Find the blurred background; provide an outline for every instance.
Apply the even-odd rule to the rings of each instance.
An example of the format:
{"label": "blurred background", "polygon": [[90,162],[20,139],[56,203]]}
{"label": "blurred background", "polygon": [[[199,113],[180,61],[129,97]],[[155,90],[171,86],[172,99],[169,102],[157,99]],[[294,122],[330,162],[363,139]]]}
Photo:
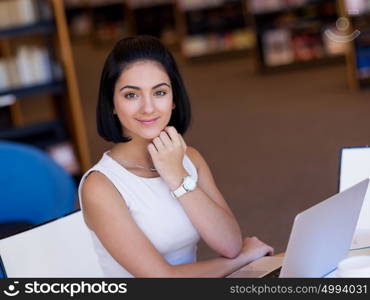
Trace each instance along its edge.
{"label": "blurred background", "polygon": [[[368,145],[370,140],[370,15],[370,0],[161,0],[112,0],[108,1],[86,0],[0,0],[0,139],[28,144],[42,150],[78,182],[84,172],[101,158],[102,153],[112,146],[101,139],[96,132],[95,112],[100,75],[104,61],[115,42],[123,37],[141,34],[149,34],[160,38],[175,56],[189,92],[193,110],[193,123],[185,138],[188,144],[198,149],[208,162],[219,188],[235,214],[245,235],[254,235],[275,247],[277,252],[285,250],[295,214],[334,194],[338,191],[339,152],[342,147]],[[216,255],[201,243],[198,255],[199,259],[209,258]],[[0,210],[0,223],[5,220],[4,210]],[[23,182],[13,182],[21,190]]]}

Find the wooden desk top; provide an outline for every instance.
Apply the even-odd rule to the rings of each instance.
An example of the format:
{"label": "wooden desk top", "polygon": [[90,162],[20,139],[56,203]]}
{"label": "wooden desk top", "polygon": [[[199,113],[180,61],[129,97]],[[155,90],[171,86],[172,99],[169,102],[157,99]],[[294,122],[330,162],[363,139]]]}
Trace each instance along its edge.
{"label": "wooden desk top", "polygon": [[[356,249],[349,251],[348,256],[348,257],[352,256],[365,255],[370,255],[370,247],[366,247],[368,248]],[[228,277],[230,277],[243,278],[242,272],[243,274],[243,270],[247,265],[246,265],[227,276]],[[285,252],[281,252],[271,257],[274,257],[279,258],[284,257]],[[274,263],[273,260],[272,263]],[[280,262],[281,264],[281,261]],[[257,272],[257,269],[256,270]]]}

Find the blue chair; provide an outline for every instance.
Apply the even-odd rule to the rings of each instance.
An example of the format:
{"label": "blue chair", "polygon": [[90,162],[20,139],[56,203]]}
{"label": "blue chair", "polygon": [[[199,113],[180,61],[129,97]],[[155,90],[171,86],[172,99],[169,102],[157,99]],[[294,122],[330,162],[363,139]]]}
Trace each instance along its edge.
{"label": "blue chair", "polygon": [[77,196],[75,183],[70,175],[44,152],[32,146],[19,143],[0,141],[0,235],[5,236],[4,231],[7,233],[14,233],[16,227],[23,230],[27,228],[20,228],[26,224],[32,226],[37,225],[62,216],[76,210]]}

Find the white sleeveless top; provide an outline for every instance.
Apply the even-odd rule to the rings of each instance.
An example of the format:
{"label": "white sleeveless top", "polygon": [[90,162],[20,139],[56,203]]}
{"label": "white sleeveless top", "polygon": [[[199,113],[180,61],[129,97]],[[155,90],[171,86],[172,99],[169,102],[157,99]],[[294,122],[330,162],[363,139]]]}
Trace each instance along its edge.
{"label": "white sleeveless top", "polygon": [[[85,173],[81,180],[79,187],[79,198],[82,211],[81,188],[86,177],[93,171],[99,171],[107,177],[117,189],[122,196],[134,220],[146,236],[169,264],[174,265],[196,262],[196,256],[197,244],[199,240],[199,234],[189,219],[178,200],[173,198],[170,193],[170,189],[161,177],[149,178],[140,177],[130,172],[106,153],[98,163]],[[99,262],[106,277],[134,277],[127,270],[116,261],[104,247],[94,232],[90,230],[95,250],[98,256]],[[184,167],[192,177],[196,180],[198,179],[197,170],[189,158],[185,155],[183,162]],[[141,259],[139,253],[137,259]]]}

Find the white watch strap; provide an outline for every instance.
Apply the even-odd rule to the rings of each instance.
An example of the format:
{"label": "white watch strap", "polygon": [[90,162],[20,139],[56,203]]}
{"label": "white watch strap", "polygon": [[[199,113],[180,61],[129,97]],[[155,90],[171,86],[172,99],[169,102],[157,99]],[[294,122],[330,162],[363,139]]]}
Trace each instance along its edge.
{"label": "white watch strap", "polygon": [[183,187],[182,183],[179,188],[178,188],[174,191],[172,192],[174,197],[178,198],[185,194],[188,191]]}
{"label": "white watch strap", "polygon": [[194,190],[196,186],[196,182],[194,181],[190,175],[184,177],[182,182],[180,186],[174,191],[171,192],[171,194],[174,198],[178,198],[190,191],[192,191]]}

